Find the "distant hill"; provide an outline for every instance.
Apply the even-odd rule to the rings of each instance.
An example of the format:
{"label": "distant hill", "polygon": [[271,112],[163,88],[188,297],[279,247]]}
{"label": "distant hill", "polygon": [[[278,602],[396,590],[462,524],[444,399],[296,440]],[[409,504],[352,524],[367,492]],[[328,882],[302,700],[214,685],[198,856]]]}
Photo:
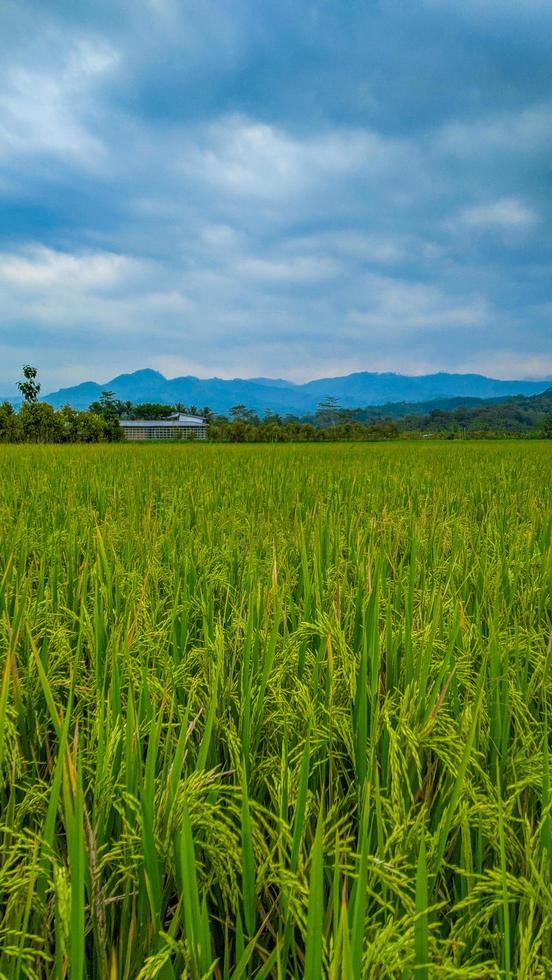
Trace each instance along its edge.
{"label": "distant hill", "polygon": [[545,418],[552,410],[552,386],[543,392],[530,396],[517,396],[507,399],[497,399],[474,405],[465,405],[446,408],[435,403],[427,413],[420,415],[412,411],[397,419],[400,429],[404,431],[413,430],[431,432],[443,431],[470,432],[486,431],[519,433],[535,431],[541,428]]}
{"label": "distant hill", "polygon": [[[355,421],[365,422],[381,419],[398,419],[408,416],[421,416],[436,411],[453,412],[458,409],[475,408],[509,402],[512,397],[529,398],[538,396],[516,396],[504,395],[498,397],[490,398],[460,397],[431,399],[423,402],[387,402],[379,406],[372,405],[361,408],[347,410]],[[308,417],[312,420],[315,415]]]}
{"label": "distant hill", "polygon": [[387,403],[424,403],[441,399],[490,399],[522,395],[529,396],[543,391],[550,385],[550,381],[497,380],[480,375],[439,373],[420,376],[410,376],[392,373],[361,372],[339,377],[319,379],[302,384],[294,384],[281,379],[256,378],[227,380],[218,378],[200,379],[192,375],[168,379],[157,371],[146,369],[121,375],[100,384],[90,381],[45,395],[43,400],[58,408],[68,403],[75,408],[84,409],[106,389],[113,391],[117,398],[134,402],[156,402],[169,405],[179,403],[200,407],[209,406],[215,413],[227,413],[233,405],[242,404],[262,414],[266,411],[304,416],[313,413],[320,402],[329,397],[336,397],[343,408],[356,408],[368,406],[381,406]]}

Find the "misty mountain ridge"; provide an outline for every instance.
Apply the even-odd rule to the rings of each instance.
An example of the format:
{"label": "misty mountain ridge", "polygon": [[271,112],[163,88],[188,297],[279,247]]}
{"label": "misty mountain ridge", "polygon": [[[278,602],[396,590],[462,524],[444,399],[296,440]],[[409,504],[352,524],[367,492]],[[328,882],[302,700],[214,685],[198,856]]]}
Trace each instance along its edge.
{"label": "misty mountain ridge", "polygon": [[329,397],[337,398],[341,408],[355,408],[401,402],[412,403],[454,398],[490,399],[509,396],[538,394],[550,386],[550,380],[499,380],[476,374],[456,374],[443,372],[417,376],[387,373],[357,372],[344,376],[316,379],[299,385],[284,379],[257,378],[245,379],[199,378],[191,375],[168,379],[161,372],[147,368],[130,373],[121,374],[101,384],[89,381],[44,395],[41,399],[56,408],[68,404],[77,409],[85,409],[106,390],[111,390],[118,399],[135,403],[150,402],[172,405],[179,403],[200,408],[207,406],[216,413],[227,414],[233,405],[243,404],[261,414],[268,411],[286,414],[306,415],[314,413],[320,402]]}

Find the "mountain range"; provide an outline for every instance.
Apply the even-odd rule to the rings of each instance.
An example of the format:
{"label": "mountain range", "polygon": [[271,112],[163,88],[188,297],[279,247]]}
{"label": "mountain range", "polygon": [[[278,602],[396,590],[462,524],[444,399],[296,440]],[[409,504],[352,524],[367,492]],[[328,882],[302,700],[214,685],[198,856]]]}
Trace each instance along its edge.
{"label": "mountain range", "polygon": [[461,398],[492,399],[517,395],[535,395],[551,385],[551,379],[539,381],[523,380],[499,380],[476,374],[439,373],[417,376],[388,373],[360,372],[338,377],[317,379],[299,385],[283,379],[259,378],[229,380],[217,378],[201,379],[194,376],[186,376],[170,379],[150,368],[131,373],[119,375],[101,384],[90,381],[47,394],[42,399],[56,408],[68,404],[77,409],[85,409],[106,390],[112,391],[117,398],[135,403],[150,402],[172,405],[179,403],[200,408],[207,406],[216,413],[227,413],[235,404],[243,404],[261,414],[268,411],[284,414],[306,415],[314,413],[320,402],[329,397],[338,399],[339,407],[348,408],[383,405],[389,402],[426,402],[441,399]]}

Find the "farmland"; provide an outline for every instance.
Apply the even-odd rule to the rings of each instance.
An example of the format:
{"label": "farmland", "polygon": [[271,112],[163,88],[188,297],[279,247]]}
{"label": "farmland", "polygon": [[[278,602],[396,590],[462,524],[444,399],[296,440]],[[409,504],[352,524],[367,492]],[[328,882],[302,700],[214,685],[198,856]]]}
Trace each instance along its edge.
{"label": "farmland", "polygon": [[505,977],[542,978],[552,975],[552,801],[548,717],[551,712],[552,443],[418,443],[302,446],[0,446],[0,975],[4,977],[307,977]]}

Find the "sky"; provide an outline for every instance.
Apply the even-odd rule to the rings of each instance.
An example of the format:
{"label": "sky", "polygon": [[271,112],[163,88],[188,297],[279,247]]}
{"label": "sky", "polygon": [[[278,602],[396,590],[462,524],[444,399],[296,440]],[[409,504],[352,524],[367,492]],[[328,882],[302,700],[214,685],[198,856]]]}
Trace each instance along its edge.
{"label": "sky", "polygon": [[441,370],[482,373],[501,378],[552,377],[552,75],[550,68],[552,5],[546,0],[227,0],[0,0],[0,395],[13,395],[23,362],[38,366],[44,391],[150,366],[172,376],[285,377],[295,381],[362,370],[417,374]]}

